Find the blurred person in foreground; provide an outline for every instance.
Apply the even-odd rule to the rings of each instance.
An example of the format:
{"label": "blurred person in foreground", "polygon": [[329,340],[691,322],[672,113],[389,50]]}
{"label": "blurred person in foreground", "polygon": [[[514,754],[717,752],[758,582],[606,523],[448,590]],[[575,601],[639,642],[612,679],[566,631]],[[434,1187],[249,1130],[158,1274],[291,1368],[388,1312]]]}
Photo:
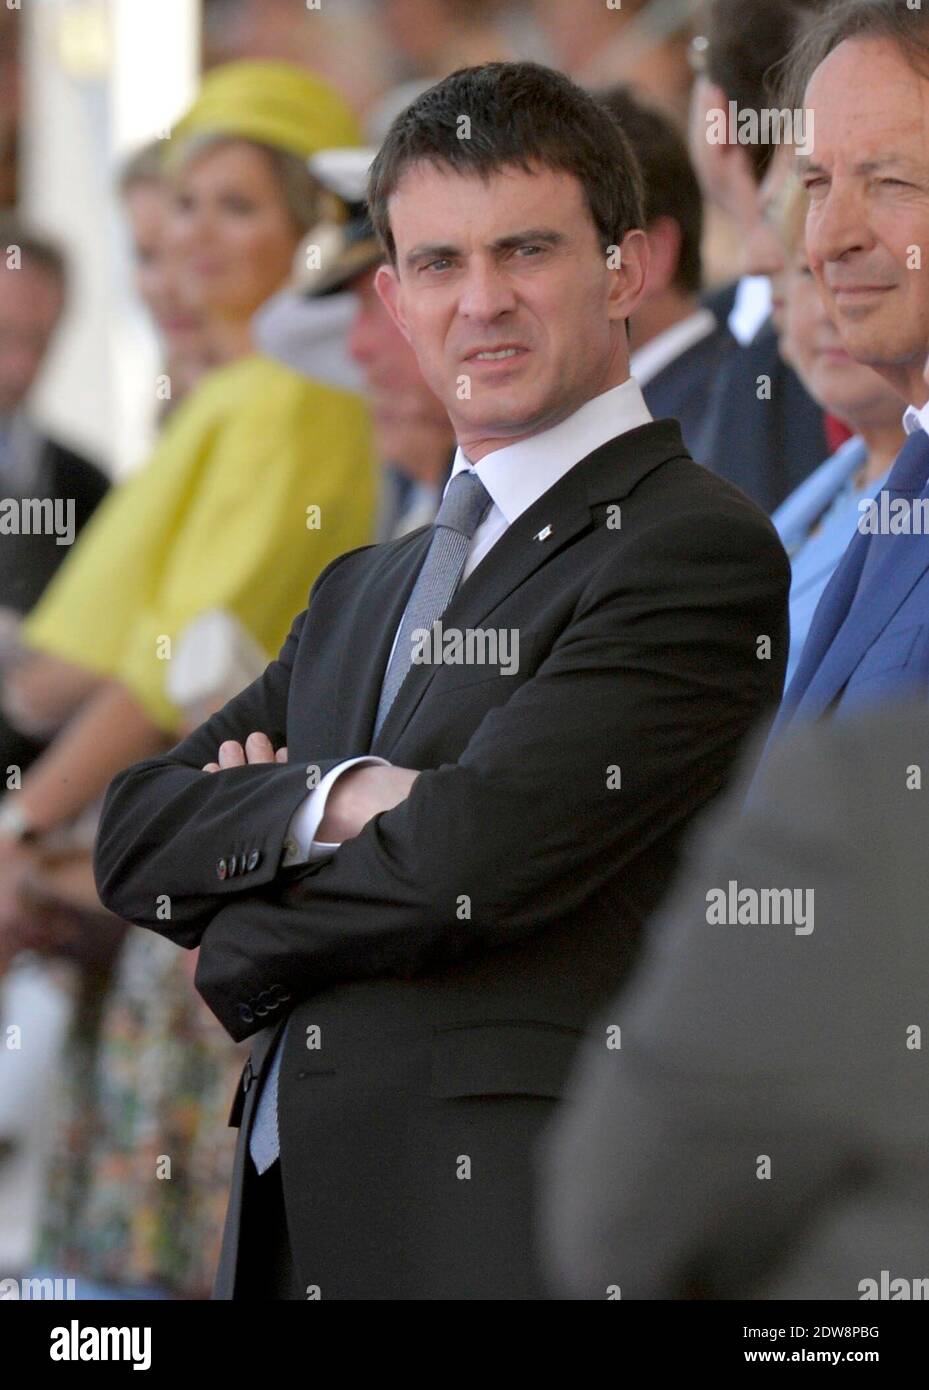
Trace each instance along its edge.
{"label": "blurred person in foreground", "polygon": [[702,462],[694,452],[701,433],[711,386],[736,345],[728,328],[700,300],[702,285],[701,245],[703,230],[702,194],[684,140],[667,116],[639,100],[628,88],[616,86],[598,94],[600,100],[621,125],[635,151],[642,170],[645,192],[645,226],[650,252],[646,291],[630,325],[630,372],[642,389],[645,401],[655,418],[669,417],[678,420],[689,451]]}
{"label": "blurred person in foreground", "polygon": [[[690,153],[707,202],[717,205],[738,229],[743,273],[738,281],[708,297],[707,303],[731,331],[739,346],[724,368],[708,386],[708,397],[702,434],[695,447],[696,457],[737,485],[769,513],[849,434],[828,421],[780,354],[777,329],[771,318],[771,275],[784,268],[781,241],[765,219],[765,181],[785,131],[779,126],[762,125],[762,114],[777,108],[767,75],[786,55],[811,5],[811,0],[768,0],[761,6],[740,0],[710,0],[703,10],[706,24],[691,49],[696,70],[689,130]],[[743,115],[758,122],[756,143],[739,143],[739,123]]]}
{"label": "blurred person in foreground", "polygon": [[929,1101],[921,1043],[929,952],[924,909],[929,893],[929,808],[924,787],[929,716],[925,707],[894,706],[848,721],[798,731],[775,749],[746,804],[752,759],[732,796],[700,826],[670,900],[651,924],[644,957],[630,985],[600,1015],[572,1075],[569,1099],[536,1154],[541,1193],[537,1227],[554,1293],[584,1299],[856,1300],[920,1298],[929,1266]]}
{"label": "blurred person in foreground", "polygon": [[814,399],[853,430],[855,435],[820,465],[771,516],[791,560],[790,649],[786,682],[792,678],[818,602],[857,528],[862,503],[875,496],[883,486],[905,438],[898,394],[876,371],[855,361],[843,347],[840,336],[824,305],[811,271],[803,237],[808,200],[798,180],[793,176],[783,215],[782,228],[788,264],[776,281],[776,296],[783,299],[781,349]]}
{"label": "blurred person in foreground", "polygon": [[[178,694],[177,667],[185,660],[189,698],[210,708],[219,690],[240,689],[264,660],[267,634],[286,628],[320,565],[346,546],[367,539],[372,522],[374,482],[367,419],[358,398],[304,379],[250,349],[249,316],[289,273],[294,251],[318,213],[319,191],[306,172],[305,158],[317,146],[358,140],[353,118],[328,89],[291,68],[248,64],[209,75],[196,104],[175,133],[176,195],[171,244],[185,253],[197,280],[211,346],[228,364],[206,375],[171,414],[153,458],[142,473],[125,484],[105,527],[85,539],[88,548],[68,582],[34,615],[27,636],[73,657],[114,664],[97,691],[68,722],[32,778],[6,797],[0,872],[0,931],[6,960],[22,949],[90,953],[104,917],[91,882],[78,891],[75,916],[51,938],[36,904],[35,848],[53,844],[79,809],[92,819],[94,794],[116,761],[168,744],[189,714]],[[57,1272],[83,1275],[98,1294],[204,1296],[217,1254],[231,1149],[221,1123],[228,1109],[235,1050],[191,994],[187,962],[134,932],[109,976],[87,969],[78,982],[79,1006],[62,1073],[60,1161],[53,1170],[41,1258]],[[173,1182],[160,1181],[155,1161],[165,1134],[172,1136]],[[225,627],[199,627],[192,648],[184,625],[220,614]],[[161,640],[180,638],[170,660],[158,660]],[[308,511],[320,507],[320,526],[310,530]]]}
{"label": "blurred person in foreground", "polygon": [[793,54],[788,73],[787,100],[802,103],[816,126],[815,150],[799,160],[800,177],[807,194],[806,251],[815,281],[844,348],[854,360],[875,370],[897,394],[907,437],[884,485],[873,498],[861,500],[855,533],[820,600],[771,736],[776,739],[791,725],[907,697],[926,698],[929,682],[929,394],[924,372],[929,349],[929,281],[922,261],[929,248],[929,11],[907,9],[887,0],[842,0],[813,24]]}
{"label": "blurred person in foreground", "polygon": [[[197,987],[232,1037],[254,1039],[233,1118],[241,1130],[215,1297],[229,1299],[542,1297],[531,1245],[530,1153],[590,1015],[633,958],[641,921],[661,894],[686,823],[722,789],[747,732],[778,697],[786,651],[787,560],[769,522],[743,495],[688,457],[675,421],[653,421],[629,372],[627,325],[644,291],[648,259],[639,171],[622,129],[591,96],[551,69],[523,62],[466,69],[431,88],[394,122],[372,168],[369,205],[386,257],[375,286],[451,418],[459,448],[434,526],[342,557],[327,569],[266,674],[175,748],[117,775],[106,797],[95,853],[97,888],[111,910],[198,952]],[[170,895],[172,920],[159,920],[157,894]]]}

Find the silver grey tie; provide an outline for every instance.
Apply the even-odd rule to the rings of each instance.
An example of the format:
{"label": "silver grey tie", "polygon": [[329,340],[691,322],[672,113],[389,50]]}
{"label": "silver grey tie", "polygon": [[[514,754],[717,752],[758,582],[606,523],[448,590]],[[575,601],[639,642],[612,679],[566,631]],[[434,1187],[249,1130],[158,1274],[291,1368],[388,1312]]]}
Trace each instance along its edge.
{"label": "silver grey tie", "polygon": [[398,635],[383,681],[372,740],[376,737],[412,664],[416,632],[429,631],[446,609],[459,584],[473,536],[491,504],[491,499],[478,475],[470,470],[463,470],[452,479],[435,520],[432,541],[403,616]]}
{"label": "silver grey tie", "polygon": [[[435,521],[430,546],[403,615],[395,645],[384,676],[372,739],[372,744],[413,662],[414,632],[430,629],[446,609],[459,584],[473,536],[490,507],[492,499],[474,470],[462,470],[451,480]],[[277,1109],[279,1074],[286,1026],[277,1044],[259,1100],[249,1139],[249,1150],[259,1173],[263,1173],[279,1157],[279,1138]]]}

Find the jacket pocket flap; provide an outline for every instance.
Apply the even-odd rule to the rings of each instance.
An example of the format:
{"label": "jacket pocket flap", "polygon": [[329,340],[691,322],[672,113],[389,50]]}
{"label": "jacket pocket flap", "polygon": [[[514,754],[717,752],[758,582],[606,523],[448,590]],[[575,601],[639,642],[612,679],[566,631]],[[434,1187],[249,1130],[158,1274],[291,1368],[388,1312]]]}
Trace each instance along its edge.
{"label": "jacket pocket flap", "polygon": [[437,1031],[432,1044],[430,1093],[437,1097],[521,1094],[558,1098],[562,1095],[582,1034],[579,1030],[536,1021],[499,1021],[457,1026]]}

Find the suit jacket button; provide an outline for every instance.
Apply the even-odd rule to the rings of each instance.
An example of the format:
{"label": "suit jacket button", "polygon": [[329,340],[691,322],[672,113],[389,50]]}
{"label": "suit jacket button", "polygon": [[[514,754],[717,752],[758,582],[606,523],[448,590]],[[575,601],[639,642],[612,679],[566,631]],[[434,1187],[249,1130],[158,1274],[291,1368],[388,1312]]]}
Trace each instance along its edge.
{"label": "suit jacket button", "polygon": [[240,1003],[238,1007],[239,1017],[247,1024],[254,1022],[254,1015],[250,1007],[246,1004]]}
{"label": "suit jacket button", "polygon": [[227,864],[225,858],[221,858],[218,862],[216,868],[216,872],[217,876],[220,880],[224,880],[227,876]]}
{"label": "suit jacket button", "polygon": [[257,866],[260,861],[261,856],[260,852],[256,849],[249,854],[246,865],[248,870],[252,870]]}
{"label": "suit jacket button", "polygon": [[230,877],[235,876],[239,869],[239,857],[234,854],[228,859],[228,873]]}

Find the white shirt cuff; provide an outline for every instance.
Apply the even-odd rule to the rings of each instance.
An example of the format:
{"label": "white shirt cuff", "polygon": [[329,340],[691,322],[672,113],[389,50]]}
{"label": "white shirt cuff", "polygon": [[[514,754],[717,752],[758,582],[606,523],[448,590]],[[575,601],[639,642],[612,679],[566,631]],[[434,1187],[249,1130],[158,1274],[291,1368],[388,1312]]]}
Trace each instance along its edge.
{"label": "white shirt cuff", "polygon": [[314,840],[316,832],[324,816],[326,803],[330,791],[336,780],[351,767],[361,764],[389,766],[389,761],[376,756],[365,755],[343,761],[335,766],[324,777],[318,787],[308,794],[291,817],[286,830],[281,867],[328,858],[339,848],[339,844]]}

